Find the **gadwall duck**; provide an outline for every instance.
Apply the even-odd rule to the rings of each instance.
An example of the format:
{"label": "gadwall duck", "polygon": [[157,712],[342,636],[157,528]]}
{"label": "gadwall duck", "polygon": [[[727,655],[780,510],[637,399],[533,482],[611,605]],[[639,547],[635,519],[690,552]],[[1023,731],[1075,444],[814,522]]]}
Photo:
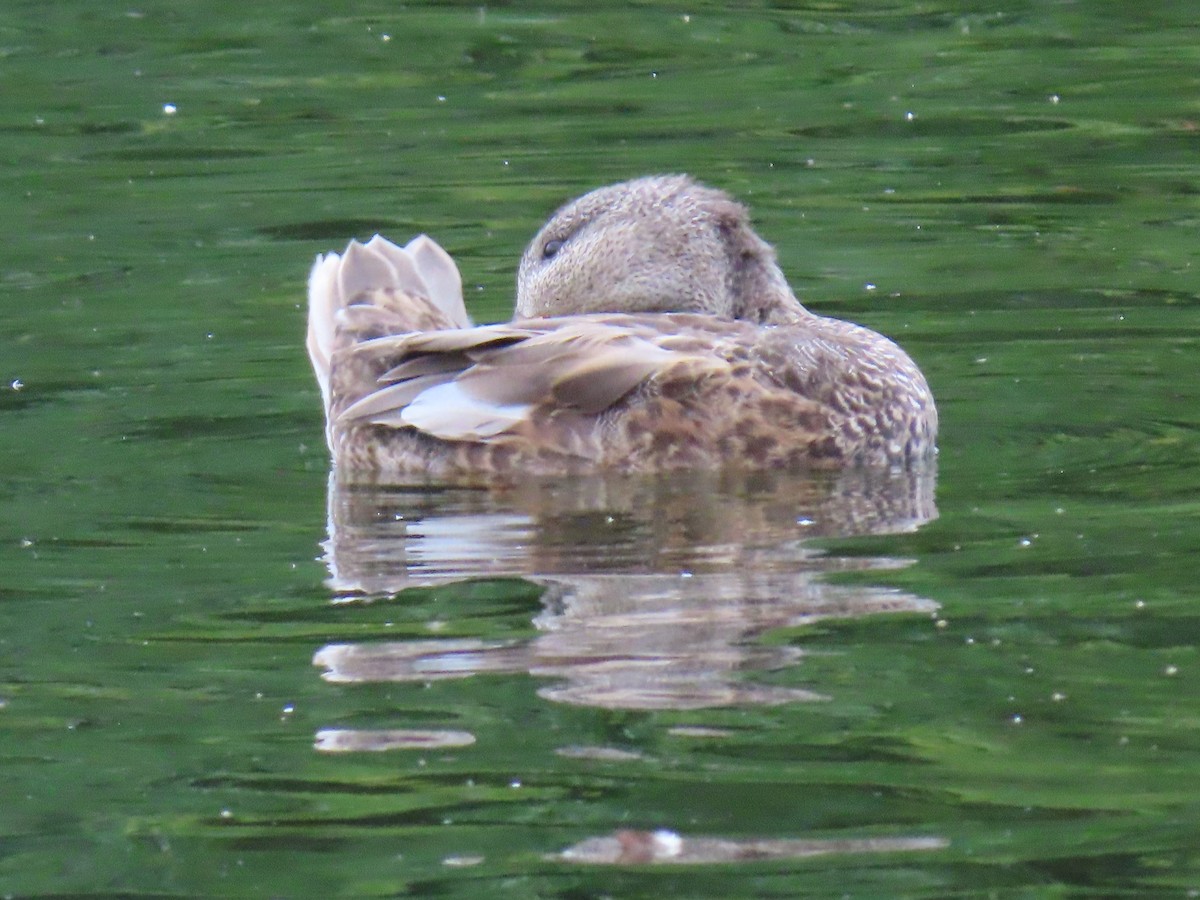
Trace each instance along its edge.
{"label": "gadwall duck", "polygon": [[401,248],[379,237],[317,258],[309,280],[308,348],[324,398],[328,441],[339,477],[368,478],[579,473],[600,470],[643,472],[733,466],[740,468],[898,466],[933,455],[937,426],[935,403],[921,371],[895,343],[866,328],[811,313],[795,298],[776,262],[774,250],[752,230],[746,209],[726,195],[683,176],[656,176],[600,188],[560,208],[537,234],[519,262],[515,318],[509,323],[473,327],[463,303],[460,276],[450,256],[424,235]]}

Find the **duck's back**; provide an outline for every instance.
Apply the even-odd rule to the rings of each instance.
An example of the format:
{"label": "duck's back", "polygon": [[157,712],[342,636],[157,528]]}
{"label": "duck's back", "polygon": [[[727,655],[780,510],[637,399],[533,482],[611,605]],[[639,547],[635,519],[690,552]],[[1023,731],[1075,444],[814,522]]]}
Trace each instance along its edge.
{"label": "duck's back", "polygon": [[481,474],[553,474],[596,470],[653,471],[733,465],[748,468],[906,464],[932,453],[937,427],[936,410],[923,376],[905,353],[883,336],[851,324],[815,316],[794,325],[769,326],[691,313],[593,314],[380,337],[381,314],[370,312],[378,303],[362,302],[360,312],[342,319],[332,362],[330,439],[337,464],[350,474],[384,477],[414,473],[442,476]]}

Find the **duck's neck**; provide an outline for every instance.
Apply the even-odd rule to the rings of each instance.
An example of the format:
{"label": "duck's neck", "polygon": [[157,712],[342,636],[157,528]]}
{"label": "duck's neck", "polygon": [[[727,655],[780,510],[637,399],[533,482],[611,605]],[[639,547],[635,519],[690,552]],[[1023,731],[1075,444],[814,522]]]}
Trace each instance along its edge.
{"label": "duck's neck", "polygon": [[795,324],[812,316],[794,295],[782,271],[776,263],[773,250],[764,242],[760,241],[761,247],[742,255],[734,268],[731,288],[734,299],[734,317],[762,324]]}
{"label": "duck's neck", "polygon": [[792,292],[782,271],[778,265],[774,248],[753,231],[744,208],[736,206],[734,216],[726,222],[722,230],[728,261],[728,286],[730,293],[730,309],[734,318],[762,324],[795,324],[812,316],[801,304]]}

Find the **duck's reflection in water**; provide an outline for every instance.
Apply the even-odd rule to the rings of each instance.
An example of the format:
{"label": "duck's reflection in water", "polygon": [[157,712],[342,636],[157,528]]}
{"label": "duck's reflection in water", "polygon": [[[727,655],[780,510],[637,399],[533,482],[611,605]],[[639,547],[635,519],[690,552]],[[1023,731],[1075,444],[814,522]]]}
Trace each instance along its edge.
{"label": "duck's reflection in water", "polygon": [[907,559],[830,556],[813,546],[810,539],[911,531],[935,516],[933,470],[913,472],[854,471],[825,475],[779,473],[675,475],[655,478],[597,477],[533,482],[502,489],[344,485],[331,478],[327,554],[332,587],[342,601],[393,594],[410,587],[479,578],[519,577],[544,586],[543,611],[532,620],[538,635],[526,641],[431,640],[325,646],[314,657],[331,681],[424,681],[493,672],[527,672],[548,680],[540,695],[559,702],[628,709],[681,709],[818,699],[819,693],[754,683],[752,674],[796,663],[800,649],[762,645],[756,639],[769,629],[884,612],[933,613],[935,603],[894,589],[826,584],[828,572],[904,567]]}

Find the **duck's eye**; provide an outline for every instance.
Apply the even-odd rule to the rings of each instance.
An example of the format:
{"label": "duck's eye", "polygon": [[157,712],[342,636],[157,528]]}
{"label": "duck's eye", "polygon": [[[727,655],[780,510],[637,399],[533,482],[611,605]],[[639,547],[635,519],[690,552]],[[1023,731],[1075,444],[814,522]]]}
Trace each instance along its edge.
{"label": "duck's eye", "polygon": [[543,258],[548,259],[553,258],[560,250],[564,244],[563,240],[554,239],[546,242],[543,248]]}

